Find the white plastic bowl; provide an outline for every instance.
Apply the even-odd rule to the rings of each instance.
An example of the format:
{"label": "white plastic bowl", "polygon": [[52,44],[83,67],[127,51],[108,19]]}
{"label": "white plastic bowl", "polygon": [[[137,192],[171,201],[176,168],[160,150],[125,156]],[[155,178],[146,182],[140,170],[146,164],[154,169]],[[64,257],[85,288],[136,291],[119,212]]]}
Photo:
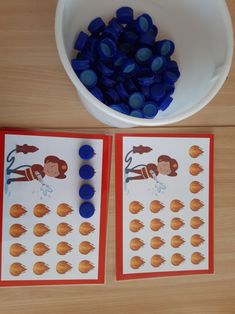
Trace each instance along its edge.
{"label": "white plastic bowl", "polygon": [[[106,124],[116,127],[151,126],[159,126],[177,122],[186,118],[197,112],[209,103],[222,86],[227,76],[231,65],[233,52],[233,33],[231,20],[225,0],[97,0],[59,0],[57,5],[55,26],[56,42],[61,61],[68,75],[75,87],[86,109],[96,118]],[[124,5],[132,7],[136,15],[145,12],[151,15],[159,30],[158,39],[169,38],[175,42],[176,50],[173,58],[178,62],[181,73],[181,77],[177,84],[175,92],[173,96],[174,100],[171,105],[165,112],[160,112],[155,119],[141,119],[128,116],[114,111],[98,100],[84,87],[72,69],[70,61],[77,54],[73,47],[78,34],[82,30],[87,31],[87,27],[90,21],[100,15],[106,22],[114,16],[116,9]]]}

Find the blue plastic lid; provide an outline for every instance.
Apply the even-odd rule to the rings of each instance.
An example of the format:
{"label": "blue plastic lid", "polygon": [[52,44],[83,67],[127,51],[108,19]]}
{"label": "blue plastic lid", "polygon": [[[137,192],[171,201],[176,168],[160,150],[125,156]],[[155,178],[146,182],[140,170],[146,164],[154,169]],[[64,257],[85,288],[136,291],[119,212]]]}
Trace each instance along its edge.
{"label": "blue plastic lid", "polygon": [[143,94],[138,92],[134,92],[136,93],[131,94],[128,100],[129,106],[134,109],[139,109],[143,107],[144,106],[145,98]]}
{"label": "blue plastic lid", "polygon": [[112,76],[114,72],[115,71],[104,64],[105,63],[99,62],[97,66],[97,68],[101,74],[105,75],[106,76]]}
{"label": "blue plastic lid", "polygon": [[89,59],[85,59],[79,58],[81,59],[72,59],[71,62],[72,67],[74,70],[75,71],[81,71],[86,70],[90,68],[90,61]]}
{"label": "blue plastic lid", "polygon": [[150,97],[150,87],[148,86],[142,86],[141,89],[142,94],[144,95],[146,99],[149,99]]}
{"label": "blue plastic lid", "polygon": [[90,91],[93,95],[94,96],[100,101],[103,102],[104,98],[103,91],[102,93],[101,89],[96,86],[91,89],[90,90]]}
{"label": "blue plastic lid", "polygon": [[152,19],[151,16],[145,13],[146,14],[143,14],[137,18],[136,23],[136,27],[137,31],[141,33],[145,33],[151,30],[151,29],[153,25]]}
{"label": "blue plastic lid", "polygon": [[146,64],[150,62],[152,56],[152,52],[151,49],[144,47],[146,48],[141,48],[136,52],[135,57],[136,61],[140,64]]}
{"label": "blue plastic lid", "polygon": [[116,67],[121,67],[128,58],[127,57],[125,54],[119,51],[113,58],[113,65]]}
{"label": "blue plastic lid", "polygon": [[164,71],[163,78],[166,83],[172,84],[175,83],[178,79],[178,75],[175,73],[170,71],[166,71],[165,73]]}
{"label": "blue plastic lid", "polygon": [[113,104],[109,106],[110,108],[120,113],[123,113],[122,105],[121,107],[120,104]]}
{"label": "blue plastic lid", "polygon": [[130,77],[128,78],[135,76],[136,72],[137,74],[138,68],[138,67],[134,60],[126,60],[122,66],[121,68],[122,74],[126,77]]}
{"label": "blue plastic lid", "polygon": [[121,42],[119,45],[119,50],[123,53],[129,55],[133,53],[134,49],[134,48],[133,44],[132,44],[128,42]]}
{"label": "blue plastic lid", "polygon": [[79,151],[79,155],[82,159],[87,160],[91,159],[94,155],[95,153],[93,148],[89,145],[84,145],[80,147]]}
{"label": "blue plastic lid", "polygon": [[116,31],[115,30],[115,29],[111,27],[107,27],[104,31],[102,35],[102,37],[108,37],[115,41],[116,43],[119,37],[120,37],[120,33]]}
{"label": "blue plastic lid", "polygon": [[112,79],[108,78],[110,77],[103,76],[100,80],[101,84],[107,88],[111,88],[115,86],[114,85],[116,84],[116,81]]}
{"label": "blue plastic lid", "polygon": [[99,54],[102,59],[107,59],[111,58],[116,54],[117,50],[117,48],[115,42],[110,38],[104,38],[99,42],[98,49]]}
{"label": "blue plastic lid", "polygon": [[90,88],[94,87],[97,83],[97,77],[96,73],[92,70],[85,70],[80,73],[79,78],[84,85],[88,88]]}
{"label": "blue plastic lid", "polygon": [[80,215],[84,218],[89,218],[93,216],[95,211],[95,208],[93,204],[89,202],[85,202],[81,204],[79,210]]}
{"label": "blue plastic lid", "polygon": [[130,114],[130,116],[137,118],[143,118],[144,117],[142,111],[140,110],[132,110]]}
{"label": "blue plastic lid", "polygon": [[125,87],[124,88],[124,84],[121,82],[116,86],[116,90],[120,97],[120,98],[124,100],[128,98],[129,96],[129,95]]}
{"label": "blue plastic lid", "polygon": [[94,188],[90,185],[89,184],[85,184],[81,186],[79,190],[79,195],[81,199],[85,200],[89,200],[94,196],[95,192]]}
{"label": "blue plastic lid", "polygon": [[122,25],[119,24],[117,20],[117,18],[114,18],[110,20],[108,24],[110,24],[108,25],[116,31],[114,32],[118,32],[116,33],[120,34],[122,33],[124,29],[123,29]]}
{"label": "blue plastic lid", "polygon": [[79,174],[81,178],[85,180],[89,180],[93,177],[95,173],[94,168],[90,165],[86,165],[88,164],[81,166],[79,170]]}
{"label": "blue plastic lid", "polygon": [[175,88],[174,84],[165,84],[166,94],[168,94],[170,96],[174,93],[175,89]]}
{"label": "blue plastic lid", "polygon": [[140,36],[140,43],[143,45],[153,46],[154,44],[156,35],[151,30],[145,33],[141,33]]}
{"label": "blue plastic lid", "polygon": [[133,19],[134,13],[132,8],[125,6],[127,7],[122,7],[117,10],[116,13],[118,23],[125,24],[130,23]]}
{"label": "blue plastic lid", "polygon": [[105,24],[101,17],[98,17],[96,18],[90,22],[89,26],[88,24],[88,30],[92,33],[90,34],[96,35],[103,31],[105,28]]}
{"label": "blue plastic lid", "polygon": [[121,108],[123,114],[129,115],[130,111],[130,109],[128,105],[124,103],[120,103],[119,105]]}
{"label": "blue plastic lid", "polygon": [[165,111],[170,105],[173,100],[173,98],[168,95],[164,98],[164,99],[160,101],[159,105],[159,109],[163,111]]}
{"label": "blue plastic lid", "polygon": [[155,103],[151,102],[147,102],[144,107],[143,110],[144,117],[149,119],[153,118],[157,115],[158,111],[158,109]]}
{"label": "blue plastic lid", "polygon": [[153,74],[149,74],[149,76],[147,76],[139,77],[138,80],[140,86],[151,86],[155,81],[155,76]]}
{"label": "blue plastic lid", "polygon": [[136,91],[138,91],[138,89],[134,82],[132,81],[134,80],[129,79],[126,83],[126,87],[129,92],[132,93]]}
{"label": "blue plastic lid", "polygon": [[138,38],[137,34],[132,31],[124,31],[123,34],[124,41],[125,41],[130,44],[133,44],[137,42]]}
{"label": "blue plastic lid", "polygon": [[76,41],[74,47],[76,50],[82,51],[86,44],[89,36],[85,33],[86,32],[81,31],[78,36]]}
{"label": "blue plastic lid", "polygon": [[150,33],[152,34],[156,37],[158,33],[158,29],[156,25],[153,24],[152,28],[149,30],[149,34]]}
{"label": "blue plastic lid", "polygon": [[108,89],[106,92],[106,94],[107,98],[110,102],[115,103],[119,102],[120,100],[119,94],[117,93],[115,89]]}
{"label": "blue plastic lid", "polygon": [[174,43],[170,40],[162,40],[155,43],[155,49],[157,53],[158,54],[162,56],[169,57],[174,53],[175,47]]}
{"label": "blue plastic lid", "polygon": [[155,84],[150,87],[150,93],[153,100],[158,101],[165,95],[165,86],[162,84]]}
{"label": "blue plastic lid", "polygon": [[151,70],[156,73],[160,73],[164,71],[167,65],[167,62],[165,58],[161,56],[159,56],[155,57],[152,61],[151,66]]}

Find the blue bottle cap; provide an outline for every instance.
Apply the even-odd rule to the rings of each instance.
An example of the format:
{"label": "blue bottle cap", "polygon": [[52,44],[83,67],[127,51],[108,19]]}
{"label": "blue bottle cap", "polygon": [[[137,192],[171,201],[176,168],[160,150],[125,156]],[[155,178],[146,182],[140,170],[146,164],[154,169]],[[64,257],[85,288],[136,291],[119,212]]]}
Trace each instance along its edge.
{"label": "blue bottle cap", "polygon": [[98,48],[98,52],[101,58],[104,59],[112,58],[116,53],[117,52],[117,48],[115,43],[112,39],[108,38],[103,38],[99,43]]}
{"label": "blue bottle cap", "polygon": [[122,100],[126,100],[129,96],[129,95],[125,87],[124,88],[124,84],[121,82],[116,86],[116,90]]}
{"label": "blue bottle cap", "polygon": [[161,56],[159,56],[155,57],[152,61],[151,66],[151,70],[156,73],[160,73],[164,71],[167,65],[167,62],[165,58]]}
{"label": "blue bottle cap", "polygon": [[178,66],[177,62],[173,60],[169,60],[167,63],[167,70],[172,70],[177,69],[178,71]]}
{"label": "blue bottle cap", "polygon": [[158,73],[155,74],[155,78],[154,82],[160,84],[163,82],[162,75]]}
{"label": "blue bottle cap", "polygon": [[163,111],[165,111],[170,105],[173,100],[173,98],[168,95],[162,99],[159,103],[159,109]]}
{"label": "blue bottle cap", "polygon": [[136,61],[140,64],[148,64],[150,61],[152,57],[152,53],[151,49],[144,47],[146,48],[141,48],[136,52],[135,57]]}
{"label": "blue bottle cap", "polygon": [[174,84],[165,84],[166,94],[170,96],[174,93],[175,89],[175,88]]}
{"label": "blue bottle cap", "polygon": [[103,86],[107,88],[111,88],[115,86],[114,85],[116,84],[116,81],[111,79],[108,77],[103,76],[100,80],[100,82]]}
{"label": "blue bottle cap", "polygon": [[144,117],[148,119],[154,118],[157,114],[158,113],[158,109],[156,105],[155,104],[151,102],[147,102],[144,107],[143,110]]}
{"label": "blue bottle cap", "polygon": [[80,215],[84,218],[89,218],[93,216],[95,211],[95,208],[93,204],[89,202],[85,202],[81,204],[79,210]]}
{"label": "blue bottle cap", "polygon": [[150,94],[152,99],[156,101],[159,101],[165,94],[165,86],[162,84],[155,84],[150,87]]}
{"label": "blue bottle cap", "polygon": [[139,39],[140,44],[150,46],[152,47],[153,46],[155,41],[155,37],[156,37],[153,32],[149,31],[145,33],[141,33],[140,36],[140,41]]}
{"label": "blue bottle cap", "polygon": [[128,100],[129,106],[134,109],[139,109],[143,107],[144,106],[145,98],[143,94],[138,92],[134,92],[136,93],[131,94]]}
{"label": "blue bottle cap", "polygon": [[87,160],[91,159],[94,155],[95,153],[93,148],[89,145],[84,145],[80,147],[79,151],[79,155],[82,159]]}
{"label": "blue bottle cap", "polygon": [[119,49],[122,53],[127,54],[129,55],[133,53],[134,49],[134,48],[133,44],[132,44],[128,42],[121,42],[119,45]]}
{"label": "blue bottle cap", "polygon": [[106,92],[106,97],[108,100],[109,101],[112,103],[116,103],[120,101],[120,99],[119,95],[116,91],[115,89],[108,89]]}
{"label": "blue bottle cap", "polygon": [[81,71],[86,70],[90,68],[90,61],[89,59],[85,59],[79,58],[81,59],[72,59],[71,62],[72,67],[74,70],[75,71]]}
{"label": "blue bottle cap", "polygon": [[178,75],[173,72],[169,71],[165,71],[167,72],[164,72],[163,76],[163,80],[167,83],[171,84],[175,83],[178,79]]}
{"label": "blue bottle cap", "polygon": [[130,109],[128,105],[124,103],[120,103],[119,106],[121,107],[123,115],[124,114],[129,115],[130,111]]}
{"label": "blue bottle cap", "polygon": [[169,57],[174,53],[175,47],[174,43],[170,40],[162,40],[155,43],[155,47],[156,53],[160,55],[165,57]]}
{"label": "blue bottle cap", "polygon": [[154,75],[150,73],[148,76],[142,76],[138,78],[139,85],[142,86],[151,86],[155,81],[155,77]]}
{"label": "blue bottle cap", "polygon": [[148,86],[142,86],[141,89],[142,94],[144,95],[146,99],[149,99],[150,97],[150,87]]}
{"label": "blue bottle cap", "polygon": [[151,16],[145,13],[146,14],[143,14],[137,18],[136,23],[136,27],[137,31],[141,33],[145,33],[151,30],[151,29],[153,25],[152,19]]}
{"label": "blue bottle cap", "polygon": [[93,95],[94,96],[100,101],[103,102],[104,98],[103,91],[102,93],[101,89],[96,86],[91,89],[90,90],[90,91]]}
{"label": "blue bottle cap", "polygon": [[115,41],[116,43],[120,35],[120,33],[116,32],[114,28],[110,27],[107,27],[103,32],[102,37],[104,38],[108,37]]}
{"label": "blue bottle cap", "polygon": [[158,29],[156,25],[153,24],[152,28],[149,30],[149,34],[150,33],[152,34],[156,37],[158,33]]}
{"label": "blue bottle cap", "polygon": [[105,76],[112,76],[114,72],[115,71],[104,64],[105,63],[99,62],[97,66],[98,71]]}
{"label": "blue bottle cap", "polygon": [[134,13],[132,8],[128,7],[122,7],[120,8],[116,11],[117,21],[122,24],[126,24],[130,23],[133,19]]}
{"label": "blue bottle cap", "polygon": [[79,174],[81,178],[85,180],[89,180],[94,176],[95,172],[93,167],[89,165],[85,164],[86,165],[81,166],[79,170]]}
{"label": "blue bottle cap", "polygon": [[137,42],[138,38],[137,34],[132,31],[124,31],[123,33],[123,37],[124,41],[130,44],[135,44]]}
{"label": "blue bottle cap", "polygon": [[78,36],[76,41],[74,47],[76,50],[82,51],[86,44],[89,36],[85,33],[86,32],[81,31]]}
{"label": "blue bottle cap", "polygon": [[130,114],[130,116],[137,118],[143,118],[144,117],[142,111],[140,110],[132,110]]}
{"label": "blue bottle cap", "polygon": [[94,87],[97,83],[97,77],[96,73],[92,70],[85,70],[81,72],[79,78],[84,85],[88,88],[90,88]]}
{"label": "blue bottle cap", "polygon": [[113,104],[109,106],[110,108],[120,113],[124,113],[123,112],[122,106],[121,106],[118,104]]}
{"label": "blue bottle cap", "polygon": [[105,28],[105,24],[101,17],[98,17],[93,20],[92,20],[88,26],[88,31],[89,29],[90,33],[96,35],[103,31]]}
{"label": "blue bottle cap", "polygon": [[129,92],[132,93],[138,91],[138,89],[134,82],[132,81],[134,80],[129,79],[126,83],[126,87]]}
{"label": "blue bottle cap", "polygon": [[123,53],[122,52],[118,52],[113,58],[113,65],[116,67],[121,67],[124,63],[127,59],[128,60],[127,56]]}
{"label": "blue bottle cap", "polygon": [[121,68],[122,74],[126,77],[130,77],[128,78],[135,76],[135,75],[138,71],[138,68],[136,63],[132,60],[128,59],[129,60],[125,61]]}
{"label": "blue bottle cap", "polygon": [[116,33],[120,34],[122,33],[124,29],[123,29],[122,25],[119,24],[117,20],[117,18],[114,18],[110,20],[108,24],[110,24],[108,25],[116,31],[114,32],[118,32]]}
{"label": "blue bottle cap", "polygon": [[81,199],[85,200],[89,200],[94,196],[95,192],[94,188],[90,185],[89,184],[85,184],[81,186],[79,190],[79,195]]}

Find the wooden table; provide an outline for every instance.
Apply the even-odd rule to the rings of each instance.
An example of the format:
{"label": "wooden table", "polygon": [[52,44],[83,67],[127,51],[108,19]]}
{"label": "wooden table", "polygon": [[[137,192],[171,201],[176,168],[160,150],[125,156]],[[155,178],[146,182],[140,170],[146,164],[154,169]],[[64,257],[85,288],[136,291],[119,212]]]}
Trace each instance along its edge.
{"label": "wooden table", "polygon": [[[114,207],[114,172],[112,168],[109,210],[106,277],[106,284],[102,286],[29,287],[25,288],[1,288],[0,293],[0,313],[36,314],[47,313],[51,314],[100,313],[115,313],[130,314],[134,313],[207,314],[214,313],[235,314],[235,200],[234,196],[235,188],[235,63],[233,63],[228,79],[219,93],[207,107],[192,117],[170,127],[128,130],[121,130],[127,132],[167,132],[171,133],[204,132],[211,132],[215,134],[215,275],[201,275],[121,282],[115,282],[115,267],[114,224],[115,220]],[[63,69],[56,50],[54,34],[54,20],[56,0],[0,0],[0,127],[44,128],[53,129],[76,130],[113,133],[121,131],[109,128],[91,117],[80,104],[76,92]],[[229,0],[227,2],[234,22],[235,20],[235,1]]]}

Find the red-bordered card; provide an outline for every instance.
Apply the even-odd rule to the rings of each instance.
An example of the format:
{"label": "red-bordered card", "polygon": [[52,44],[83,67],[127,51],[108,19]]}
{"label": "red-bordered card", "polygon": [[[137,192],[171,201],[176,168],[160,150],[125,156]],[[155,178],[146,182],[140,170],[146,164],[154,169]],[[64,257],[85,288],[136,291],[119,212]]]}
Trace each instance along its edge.
{"label": "red-bordered card", "polygon": [[[112,136],[89,134],[79,134],[12,130],[1,130],[0,135],[0,180],[1,184],[0,259],[1,263],[0,274],[0,286],[62,285],[81,284],[104,284],[106,235],[107,210],[110,172],[111,148]],[[80,188],[85,184],[89,184],[84,188],[81,193]]]}
{"label": "red-bordered card", "polygon": [[116,155],[116,276],[118,280],[180,275],[203,274],[213,273],[213,135],[209,134],[128,134],[118,134],[115,139]]}

